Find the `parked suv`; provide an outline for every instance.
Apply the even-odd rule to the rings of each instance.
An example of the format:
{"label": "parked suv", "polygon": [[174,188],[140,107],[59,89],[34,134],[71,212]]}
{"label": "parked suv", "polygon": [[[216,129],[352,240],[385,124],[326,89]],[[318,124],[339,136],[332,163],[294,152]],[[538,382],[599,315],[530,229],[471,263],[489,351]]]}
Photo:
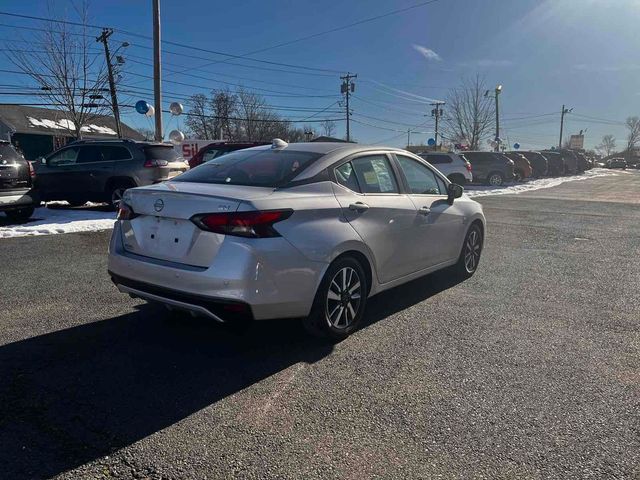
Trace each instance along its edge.
{"label": "parked suv", "polygon": [[532,176],[538,178],[548,175],[548,161],[543,155],[538,152],[527,151],[518,152],[521,154],[528,160],[532,168],[533,172]]}
{"label": "parked suv", "polygon": [[506,181],[510,181],[514,179],[514,162],[503,155],[494,152],[474,151],[465,151],[462,156],[471,164],[475,182],[484,182],[491,185],[497,186],[501,185]]}
{"label": "parked suv", "polygon": [[201,149],[189,160],[189,165],[191,169],[203,163],[230,152],[261,145],[266,145],[269,143],[261,142],[230,142],[221,141],[212,143]]}
{"label": "parked suv", "polygon": [[22,222],[27,220],[32,216],[35,207],[39,204],[39,200],[32,188],[32,180],[34,173],[32,166],[23,156],[18,153],[8,141],[0,141],[0,211],[3,211],[12,221]]}
{"label": "parked suv", "polygon": [[573,151],[567,150],[561,150],[560,152],[564,159],[565,163],[565,168],[564,175],[570,175],[575,174],[579,172],[578,158]]}
{"label": "parked suv", "polygon": [[36,164],[36,186],[42,200],[65,200],[74,206],[82,205],[88,201],[107,202],[112,206],[117,207],[125,190],[133,187],[149,185],[167,180],[187,170],[188,166],[171,145],[167,144],[126,140],[86,140],[74,142],[48,155]]}
{"label": "parked suv", "polygon": [[521,181],[532,176],[533,170],[531,165],[527,158],[518,152],[505,152],[504,155],[508,158],[514,162],[514,173],[516,181]]}
{"label": "parked suv", "polygon": [[625,159],[621,158],[614,158],[606,161],[606,168],[612,169],[617,168],[626,169],[627,167],[627,163]]}
{"label": "parked suv", "polygon": [[545,151],[541,152],[548,162],[548,176],[559,176],[564,174],[566,168],[565,165],[565,159],[559,152],[555,151]]}
{"label": "parked suv", "polygon": [[459,185],[463,185],[467,183],[471,183],[473,179],[471,164],[459,155],[452,153],[430,152],[425,152],[418,155],[423,158],[446,176],[451,182]]}

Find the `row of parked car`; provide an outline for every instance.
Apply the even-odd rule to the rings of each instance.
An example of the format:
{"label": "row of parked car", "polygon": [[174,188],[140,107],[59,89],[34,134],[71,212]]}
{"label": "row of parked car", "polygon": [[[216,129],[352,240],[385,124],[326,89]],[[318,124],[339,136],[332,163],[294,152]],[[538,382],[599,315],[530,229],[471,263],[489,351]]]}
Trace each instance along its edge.
{"label": "row of parked car", "polygon": [[482,183],[494,186],[499,186],[510,181],[521,181],[531,178],[536,178],[577,174],[594,167],[594,161],[587,157],[583,153],[570,150],[563,150],[551,151],[547,150],[538,152],[532,151],[491,152],[481,151],[465,151],[460,153],[428,152],[419,153],[419,155],[437,168],[443,173],[454,183],[463,185],[469,183]]}

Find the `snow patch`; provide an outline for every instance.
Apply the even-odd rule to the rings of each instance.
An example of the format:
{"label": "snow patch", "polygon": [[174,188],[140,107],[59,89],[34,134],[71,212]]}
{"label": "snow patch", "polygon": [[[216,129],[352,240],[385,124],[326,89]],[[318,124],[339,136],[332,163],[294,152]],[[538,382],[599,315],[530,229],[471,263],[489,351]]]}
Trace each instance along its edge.
{"label": "snow patch", "polygon": [[[27,116],[29,123],[34,127],[43,127],[49,129],[67,130],[72,131],[76,129],[75,125],[69,119],[62,119],[58,121],[55,121],[47,119],[38,119],[33,117]],[[92,124],[88,124],[81,128],[81,132],[90,133],[96,133],[115,136],[117,132],[109,127]]]}
{"label": "snow patch", "polygon": [[26,236],[45,235],[80,232],[88,232],[112,229],[115,222],[115,212],[100,211],[91,206],[80,209],[65,208],[64,204],[51,202],[52,208],[42,207],[36,209],[31,221],[18,225],[0,226],[0,238],[10,238]]}
{"label": "snow patch", "polygon": [[465,186],[465,194],[469,197],[477,197],[490,195],[517,194],[525,192],[554,187],[569,182],[589,179],[604,176],[614,175],[619,173],[611,170],[598,168],[584,172],[584,173],[567,177],[542,178],[525,182],[518,184],[509,184],[501,187],[474,185]]}

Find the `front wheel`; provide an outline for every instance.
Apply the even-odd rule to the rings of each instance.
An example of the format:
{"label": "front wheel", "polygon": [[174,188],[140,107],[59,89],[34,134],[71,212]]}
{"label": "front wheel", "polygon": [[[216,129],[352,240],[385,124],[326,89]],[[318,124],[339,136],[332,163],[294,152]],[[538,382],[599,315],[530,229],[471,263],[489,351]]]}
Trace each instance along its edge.
{"label": "front wheel", "polygon": [[129,187],[122,185],[117,185],[112,187],[110,191],[109,198],[109,206],[114,209],[118,209],[123,197],[124,193]]}
{"label": "front wheel", "polygon": [[27,207],[13,210],[9,210],[5,212],[6,216],[12,221],[16,222],[21,223],[25,222],[30,219],[34,212],[34,207]]}
{"label": "front wheel", "polygon": [[362,265],[355,259],[351,257],[342,257],[332,263],[325,274],[316,294],[311,313],[304,321],[305,328],[313,335],[340,341],[350,335],[357,327],[363,316],[366,304],[368,288],[366,276]]}

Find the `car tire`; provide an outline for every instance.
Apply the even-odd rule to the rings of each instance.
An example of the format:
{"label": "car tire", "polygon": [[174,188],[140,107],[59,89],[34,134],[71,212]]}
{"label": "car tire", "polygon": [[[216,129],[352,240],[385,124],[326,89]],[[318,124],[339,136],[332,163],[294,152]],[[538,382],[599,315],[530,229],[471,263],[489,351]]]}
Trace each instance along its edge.
{"label": "car tire", "polygon": [[6,216],[11,220],[15,222],[22,223],[28,221],[34,213],[34,207],[26,207],[22,208],[13,210],[9,210],[5,212]]}
{"label": "car tire", "polygon": [[464,279],[469,278],[474,274],[477,269],[480,258],[483,248],[483,231],[479,224],[475,223],[470,226],[465,237],[458,261],[453,267],[453,271],[456,277]]}
{"label": "car tire", "polygon": [[514,180],[517,182],[522,182],[524,179],[524,173],[520,170],[516,170],[514,173]]}
{"label": "car tire", "polygon": [[109,188],[108,193],[108,197],[107,201],[111,209],[117,210],[119,206],[119,202],[120,202],[125,191],[129,188],[131,188],[131,185],[123,183],[116,183]]}
{"label": "car tire", "polygon": [[505,179],[503,174],[499,172],[491,172],[487,177],[487,184],[493,186],[502,186],[504,183]]}
{"label": "car tire", "polygon": [[361,263],[351,256],[345,256],[337,259],[329,266],[317,291],[310,315],[303,320],[304,327],[310,334],[336,342],[343,340],[356,330],[363,316],[365,310],[368,291],[368,285],[366,275]]}

